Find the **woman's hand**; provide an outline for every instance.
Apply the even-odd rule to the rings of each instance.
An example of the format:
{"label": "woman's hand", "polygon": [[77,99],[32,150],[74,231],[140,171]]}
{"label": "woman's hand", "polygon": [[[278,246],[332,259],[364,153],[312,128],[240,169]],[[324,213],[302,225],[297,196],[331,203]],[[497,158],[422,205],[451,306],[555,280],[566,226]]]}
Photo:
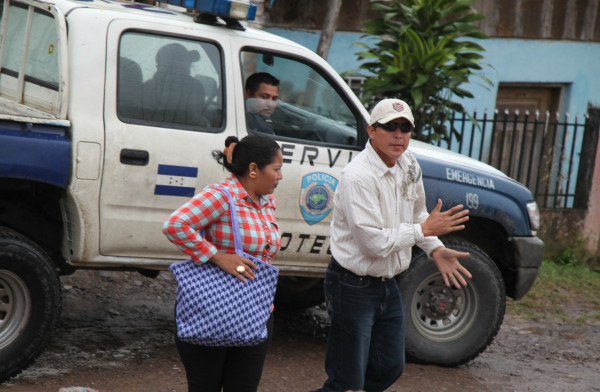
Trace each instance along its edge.
{"label": "woman's hand", "polygon": [[234,276],[243,282],[246,282],[246,279],[254,280],[254,271],[258,268],[253,262],[236,254],[217,252],[209,261],[216,265],[224,271]]}

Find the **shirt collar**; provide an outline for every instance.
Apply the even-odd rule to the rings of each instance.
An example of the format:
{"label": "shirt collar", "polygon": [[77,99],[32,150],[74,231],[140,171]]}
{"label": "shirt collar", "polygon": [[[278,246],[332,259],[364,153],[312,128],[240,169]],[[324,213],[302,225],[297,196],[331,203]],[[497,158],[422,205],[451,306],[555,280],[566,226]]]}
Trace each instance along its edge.
{"label": "shirt collar", "polygon": [[[365,149],[368,159],[372,166],[376,174],[380,177],[384,175],[390,171],[388,166],[384,162],[374,149],[371,143],[370,138],[367,142]],[[402,155],[397,161],[398,165],[402,159]]]}
{"label": "shirt collar", "polygon": [[[246,200],[249,204],[253,204],[252,199],[239,180],[236,175],[232,174],[232,176],[226,180],[229,183],[230,187],[234,192],[234,197]],[[265,205],[269,203],[273,202],[274,197],[271,193],[270,195],[262,195],[259,202],[261,209]]]}

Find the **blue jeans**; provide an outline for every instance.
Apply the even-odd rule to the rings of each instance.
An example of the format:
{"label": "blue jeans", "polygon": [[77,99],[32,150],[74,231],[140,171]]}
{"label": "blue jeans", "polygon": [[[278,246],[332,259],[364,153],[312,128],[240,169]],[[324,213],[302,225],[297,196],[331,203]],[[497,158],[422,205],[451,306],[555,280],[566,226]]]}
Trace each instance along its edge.
{"label": "blue jeans", "polygon": [[383,391],[390,386],[401,376],[405,366],[405,339],[404,310],[401,296],[395,280],[358,276],[344,269],[332,259],[325,276],[325,294],[331,322],[328,338],[325,365],[328,378],[321,391],[329,391],[364,390],[368,392]]}

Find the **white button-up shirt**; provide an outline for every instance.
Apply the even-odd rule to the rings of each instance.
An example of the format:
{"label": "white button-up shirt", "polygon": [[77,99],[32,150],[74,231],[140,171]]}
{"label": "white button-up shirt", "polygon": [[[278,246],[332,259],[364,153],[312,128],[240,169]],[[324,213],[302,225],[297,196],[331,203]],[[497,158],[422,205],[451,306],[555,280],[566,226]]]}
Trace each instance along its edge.
{"label": "white button-up shirt", "polygon": [[368,141],[365,149],[354,158],[342,171],[340,180],[334,196],[332,221],[330,231],[331,238],[330,245],[332,255],[339,264],[357,275],[390,278],[407,269],[410,263],[412,246],[417,245],[429,255],[443,244],[436,236],[424,237],[420,225],[428,216],[421,169],[417,161],[409,151],[405,151],[398,160],[394,168],[388,168]]}

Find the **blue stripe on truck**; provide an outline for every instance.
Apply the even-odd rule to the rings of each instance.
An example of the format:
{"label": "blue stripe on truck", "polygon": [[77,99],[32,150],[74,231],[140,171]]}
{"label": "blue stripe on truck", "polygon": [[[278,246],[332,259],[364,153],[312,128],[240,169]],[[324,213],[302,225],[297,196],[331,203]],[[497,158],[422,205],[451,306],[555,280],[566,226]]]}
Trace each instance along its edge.
{"label": "blue stripe on truck", "polygon": [[71,143],[66,134],[66,128],[59,126],[9,121],[0,121],[0,177],[4,177],[38,181],[64,188],[68,185],[70,167]]}
{"label": "blue stripe on truck", "polygon": [[160,164],[158,166],[158,175],[171,175],[187,177],[197,177],[198,173],[198,168],[195,167],[179,166]]}

